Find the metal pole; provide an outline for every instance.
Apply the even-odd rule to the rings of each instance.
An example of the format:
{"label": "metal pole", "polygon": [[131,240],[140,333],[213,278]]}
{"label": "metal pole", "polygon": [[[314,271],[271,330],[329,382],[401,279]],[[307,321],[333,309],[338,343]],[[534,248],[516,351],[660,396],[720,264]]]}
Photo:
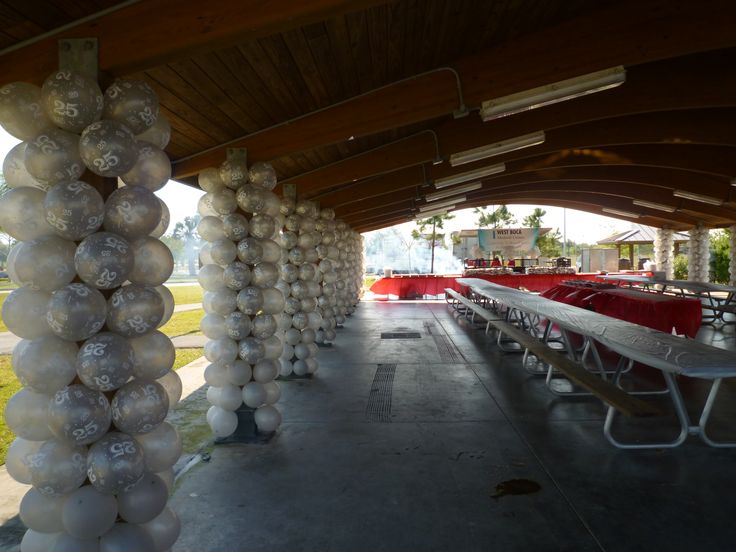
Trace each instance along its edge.
{"label": "metal pole", "polygon": [[567,248],[566,227],[566,208],[563,208],[563,257],[567,257]]}

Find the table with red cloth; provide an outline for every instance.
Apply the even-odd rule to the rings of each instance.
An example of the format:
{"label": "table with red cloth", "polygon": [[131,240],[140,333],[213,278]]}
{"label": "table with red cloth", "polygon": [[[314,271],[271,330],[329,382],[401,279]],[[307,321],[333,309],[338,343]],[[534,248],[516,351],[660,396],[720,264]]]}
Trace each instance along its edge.
{"label": "table with red cloth", "polygon": [[699,300],[628,289],[615,288],[611,289],[600,289],[560,284],[540,294],[544,297],[590,310],[616,318],[670,333],[674,327],[678,333],[694,338],[700,328],[702,315],[701,304]]}
{"label": "table with red cloth", "polygon": [[[412,275],[408,276],[394,276],[390,278],[382,278],[378,280],[369,289],[377,295],[391,295],[403,298],[414,298],[426,295],[433,296],[444,294],[444,288],[450,288],[463,294],[468,290],[455,281],[458,276],[452,275],[435,276],[429,275]],[[564,281],[575,280],[595,280],[596,274],[539,274],[535,275],[515,274],[500,274],[498,275],[476,275],[472,277],[484,279],[497,284],[515,288],[523,288],[531,291],[542,292],[547,290]]]}
{"label": "table with red cloth", "polygon": [[389,278],[382,278],[378,280],[371,286],[370,290],[378,295],[392,295],[410,299],[425,296],[435,296],[444,294],[445,288],[451,288],[460,292],[460,287],[456,281],[457,275],[432,276],[428,275],[421,275],[419,276],[396,276]]}

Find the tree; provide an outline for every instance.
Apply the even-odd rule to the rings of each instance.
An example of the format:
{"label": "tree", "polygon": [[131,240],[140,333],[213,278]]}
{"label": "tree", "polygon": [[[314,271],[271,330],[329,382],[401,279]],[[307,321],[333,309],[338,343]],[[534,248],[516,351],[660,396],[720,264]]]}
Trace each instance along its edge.
{"label": "tree", "polygon": [[546,215],[546,211],[538,207],[537,206],[531,214],[525,217],[522,221],[523,227],[536,228],[541,228],[542,218]]}
{"label": "tree", "polygon": [[[431,249],[431,260],[430,273],[434,273],[435,246],[439,245],[444,246],[444,233],[438,233],[437,229],[443,229],[444,225],[444,221],[453,219],[455,215],[446,214],[441,215],[437,215],[424,219],[417,220],[418,229],[412,229],[412,237],[416,240],[425,239]],[[431,233],[425,233],[426,229],[431,226]]]}
{"label": "tree", "polygon": [[489,227],[496,228],[507,227],[516,224],[516,220],[512,213],[508,209],[506,205],[502,205],[489,213],[483,208],[475,208],[474,211],[478,216],[477,223],[479,227]]}
{"label": "tree", "polygon": [[549,232],[543,236],[539,236],[537,240],[537,246],[539,249],[542,256],[549,257],[559,257],[561,254],[561,242],[562,236],[558,228],[553,231]]}
{"label": "tree", "polygon": [[412,272],[412,265],[411,248],[415,245],[416,241],[413,235],[405,235],[397,228],[395,227],[390,229],[394,235],[400,243],[403,249],[407,252],[409,267],[409,271]]}
{"label": "tree", "polygon": [[200,239],[197,233],[197,229],[200,219],[199,214],[192,217],[186,217],[183,221],[177,222],[172,233],[173,238],[184,241],[184,247],[187,254],[189,269],[189,274],[193,276],[197,273],[194,253],[197,245]]}
{"label": "tree", "polygon": [[730,279],[730,272],[729,268],[730,262],[730,230],[727,229],[710,232],[709,238],[711,254],[710,257],[710,281],[717,283],[728,284]]}

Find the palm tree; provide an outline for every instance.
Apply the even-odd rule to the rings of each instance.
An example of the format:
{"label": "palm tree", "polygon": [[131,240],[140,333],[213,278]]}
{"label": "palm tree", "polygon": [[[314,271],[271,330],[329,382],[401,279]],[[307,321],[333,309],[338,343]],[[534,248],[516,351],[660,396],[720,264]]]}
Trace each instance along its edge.
{"label": "palm tree", "polygon": [[[430,274],[434,273],[435,246],[444,244],[444,233],[437,233],[437,229],[443,229],[444,221],[453,219],[455,215],[446,214],[441,215],[437,215],[424,219],[417,220],[417,223],[419,228],[412,230],[412,236],[415,240],[422,239],[426,240],[431,248],[431,261]],[[431,225],[432,230],[431,233],[424,233],[426,228]]]}
{"label": "palm tree", "polygon": [[525,217],[522,222],[525,227],[534,228],[541,228],[542,218],[546,215],[546,211],[538,207],[537,206],[531,214]]}
{"label": "palm tree", "polygon": [[195,248],[200,239],[197,233],[197,227],[201,218],[198,214],[192,217],[185,217],[183,221],[177,222],[172,234],[173,238],[183,240],[188,261],[189,274],[193,276],[197,274],[195,259]]}
{"label": "palm tree", "polygon": [[489,213],[488,213],[482,208],[475,208],[474,211],[478,216],[477,223],[479,227],[490,227],[495,228],[511,226],[516,223],[516,219],[508,209],[506,205],[501,205],[501,206]]}

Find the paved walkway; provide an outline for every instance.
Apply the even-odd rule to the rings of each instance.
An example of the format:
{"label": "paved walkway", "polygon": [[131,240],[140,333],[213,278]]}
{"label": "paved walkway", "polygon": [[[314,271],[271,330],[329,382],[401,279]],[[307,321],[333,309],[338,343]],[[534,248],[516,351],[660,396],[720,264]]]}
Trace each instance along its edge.
{"label": "paved walkway", "polygon": [[193,303],[191,304],[176,305],[174,309],[174,313],[184,312],[188,311],[197,310],[202,308],[202,303]]}

